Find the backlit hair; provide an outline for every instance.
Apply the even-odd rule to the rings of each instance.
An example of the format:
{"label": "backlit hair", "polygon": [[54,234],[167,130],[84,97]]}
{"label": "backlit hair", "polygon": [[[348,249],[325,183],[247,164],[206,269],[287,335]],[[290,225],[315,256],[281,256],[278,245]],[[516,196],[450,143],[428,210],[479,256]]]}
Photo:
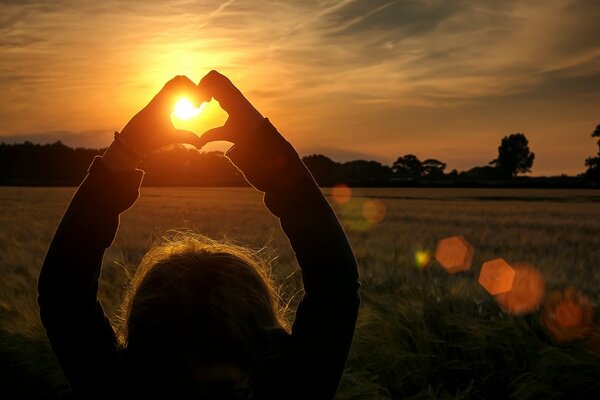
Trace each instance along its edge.
{"label": "backlit hair", "polygon": [[119,331],[119,341],[127,354],[140,362],[151,357],[155,360],[181,359],[182,355],[201,355],[201,361],[207,365],[218,363],[233,363],[249,371],[256,370],[272,349],[270,341],[274,334],[278,337],[285,336],[290,328],[284,317],[285,310],[270,276],[268,263],[262,261],[252,250],[238,245],[216,241],[192,232],[172,232],[151,248],[143,258],[133,278],[122,308],[123,323]]}

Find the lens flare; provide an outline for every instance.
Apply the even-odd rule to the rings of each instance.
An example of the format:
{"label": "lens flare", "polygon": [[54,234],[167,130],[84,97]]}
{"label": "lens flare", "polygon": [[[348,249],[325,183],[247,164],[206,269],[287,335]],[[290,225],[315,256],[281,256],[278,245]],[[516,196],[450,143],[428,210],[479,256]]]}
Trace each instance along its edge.
{"label": "lens flare", "polygon": [[383,202],[377,199],[370,199],[366,200],[362,197],[358,196],[353,196],[345,203],[339,205],[338,214],[340,220],[346,229],[355,232],[366,232],[372,229],[386,218],[387,208]]}
{"label": "lens flare", "polygon": [[556,306],[554,311],[555,315],[554,316],[561,326],[565,328],[570,329],[580,326],[583,320],[583,311],[580,305],[570,302],[562,302]]}
{"label": "lens flare", "polygon": [[549,294],[544,302],[543,311],[540,319],[542,324],[553,338],[558,341],[567,341],[584,338],[591,333],[593,327],[594,309],[590,299],[578,290],[572,287],[559,291],[555,291]]}
{"label": "lens flare", "polygon": [[479,279],[480,284],[489,294],[493,296],[511,291],[514,281],[516,273],[514,269],[502,258],[491,260],[484,263],[481,268]]}
{"label": "lens flare", "polygon": [[421,269],[425,268],[430,262],[432,258],[431,255],[428,251],[424,250],[420,250],[416,251],[414,256],[415,262],[418,268]]}
{"label": "lens flare", "polygon": [[336,203],[341,205],[346,204],[351,200],[352,196],[352,192],[351,188],[344,184],[339,184],[334,186],[331,191],[331,195],[333,199]]}
{"label": "lens flare", "polygon": [[509,292],[499,294],[494,297],[497,302],[503,310],[507,313],[515,315],[523,315],[535,311],[539,306],[542,300],[544,293],[544,279],[540,272],[536,270],[533,266],[523,263],[512,265],[515,272],[515,276],[512,288]]}
{"label": "lens flare", "polygon": [[173,113],[176,117],[180,119],[187,120],[192,118],[202,112],[203,108],[204,110],[205,103],[202,103],[199,108],[195,108],[191,102],[186,98],[181,98],[176,104]]}
{"label": "lens flare", "polygon": [[382,201],[378,200],[368,200],[363,204],[362,213],[363,217],[371,224],[376,224],[382,221],[385,217],[387,210],[386,206],[384,205]]}
{"label": "lens flare", "polygon": [[438,243],[435,254],[435,257],[438,262],[448,273],[453,274],[464,271],[469,270],[471,267],[474,255],[474,248],[462,236],[454,236],[442,239]]}

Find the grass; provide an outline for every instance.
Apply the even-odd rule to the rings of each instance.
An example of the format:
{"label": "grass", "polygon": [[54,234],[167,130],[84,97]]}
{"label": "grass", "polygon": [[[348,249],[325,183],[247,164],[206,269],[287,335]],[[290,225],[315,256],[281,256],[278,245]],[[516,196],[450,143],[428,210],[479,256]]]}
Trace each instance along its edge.
{"label": "grass", "polygon": [[[356,189],[349,203],[334,206],[347,231],[360,265],[362,302],[355,338],[337,399],[374,399],[569,398],[595,398],[600,391],[600,360],[589,348],[587,340],[558,343],[551,339],[539,322],[539,312],[520,317],[505,314],[476,282],[481,262],[502,256],[509,262],[531,262],[544,276],[547,291],[575,285],[596,305],[600,299],[598,263],[600,259],[600,193],[596,191],[455,189]],[[0,188],[0,397],[41,395],[68,398],[72,395],[51,350],[39,321],[36,299],[37,276],[51,236],[75,189],[71,188]],[[170,228],[194,228],[214,238],[228,237],[258,248],[266,246],[277,256],[275,273],[287,296],[297,300],[300,281],[294,256],[274,217],[264,209],[259,192],[241,188],[216,188],[170,189],[144,188],[137,204],[122,216],[119,234],[106,255],[101,280],[100,297],[108,313],[114,316],[123,296],[127,280],[153,239]],[[451,276],[433,262],[423,269],[415,265],[415,251],[433,253],[438,239],[458,234],[466,238],[477,249],[472,270]],[[362,214],[368,201],[377,212],[366,215],[381,222],[369,222]]]}

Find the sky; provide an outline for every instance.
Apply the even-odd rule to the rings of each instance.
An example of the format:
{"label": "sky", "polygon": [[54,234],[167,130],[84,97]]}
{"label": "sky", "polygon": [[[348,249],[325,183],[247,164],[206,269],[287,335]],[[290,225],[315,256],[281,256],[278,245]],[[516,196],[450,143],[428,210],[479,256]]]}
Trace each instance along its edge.
{"label": "sky", "polygon": [[[301,154],[323,153],[335,160],[372,159],[389,164],[404,153],[442,160],[452,169],[465,170],[494,160],[502,137],[517,132],[525,133],[536,156],[532,175],[575,174],[585,171],[584,160],[598,151],[591,133],[600,121],[600,1],[595,0],[498,1],[484,0],[351,0],[253,1],[178,1],[0,0],[0,141],[63,142],[71,146],[102,147],[109,145],[114,130],[120,130],[172,76],[182,74],[197,82],[212,68],[226,74],[264,115],[270,119]],[[197,132],[223,123],[226,116],[213,101],[198,117]],[[227,149],[221,142],[209,149]]]}

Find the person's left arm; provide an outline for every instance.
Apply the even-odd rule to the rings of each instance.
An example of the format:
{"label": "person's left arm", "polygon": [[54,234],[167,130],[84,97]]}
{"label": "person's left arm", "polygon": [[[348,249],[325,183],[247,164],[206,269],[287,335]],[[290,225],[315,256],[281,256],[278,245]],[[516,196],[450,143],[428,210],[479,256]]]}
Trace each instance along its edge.
{"label": "person's left arm", "polygon": [[[38,284],[40,315],[53,349],[76,395],[87,397],[100,395],[102,388],[118,379],[117,342],[112,326],[97,298],[98,283],[104,252],[111,244],[117,231],[120,213],[132,206],[138,196],[138,190],[144,172],[137,170],[114,172],[104,162],[101,157],[96,157],[90,168],[87,176],[76,192],[55,233],[43,264]],[[111,150],[114,157],[117,150]]]}

